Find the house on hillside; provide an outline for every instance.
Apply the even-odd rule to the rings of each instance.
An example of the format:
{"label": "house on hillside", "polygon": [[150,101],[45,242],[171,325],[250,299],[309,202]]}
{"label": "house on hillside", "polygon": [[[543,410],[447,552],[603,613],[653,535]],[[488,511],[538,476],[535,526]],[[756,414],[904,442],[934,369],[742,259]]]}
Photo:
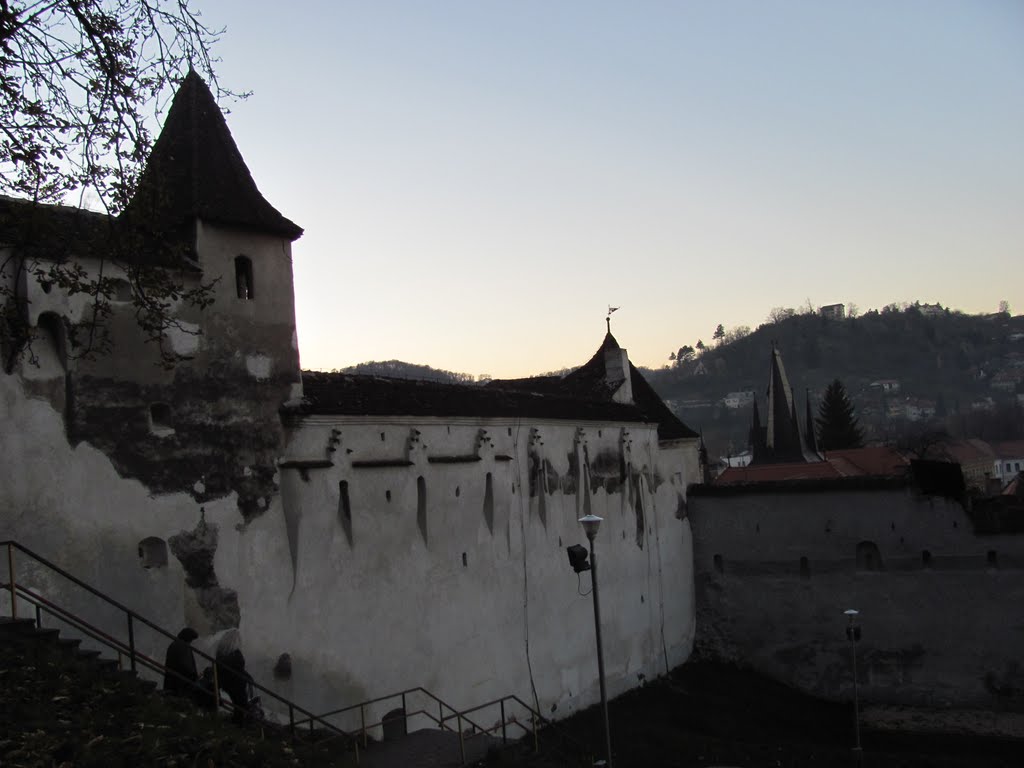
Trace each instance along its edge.
{"label": "house on hillside", "polygon": [[733,410],[745,407],[751,404],[754,400],[755,395],[752,390],[729,392],[722,400],[723,405],[727,408]]}
{"label": "house on hillside", "polygon": [[947,440],[930,447],[925,457],[954,462],[960,466],[967,489],[979,493],[986,494],[993,490],[992,481],[996,476],[994,471],[996,455],[991,445],[982,439],[972,438],[971,439]]}
{"label": "house on hillside", "polygon": [[844,304],[840,303],[838,304],[826,305],[819,308],[819,313],[821,317],[830,320],[843,320],[845,317],[845,308]]}
{"label": "house on hillside", "polygon": [[871,382],[869,386],[872,391],[876,392],[880,392],[884,394],[895,394],[900,392],[900,384],[899,380],[893,379],[880,379]]}
{"label": "house on hillside", "polygon": [[[86,360],[73,356],[72,332],[88,320],[88,302],[45,280],[46,271],[0,275],[17,284],[33,347],[0,376],[0,523],[5,537],[15,538],[165,628],[195,627],[207,648],[224,630],[239,628],[248,671],[259,681],[318,713],[420,685],[462,709],[512,693],[560,717],[599,701],[592,633],[565,631],[592,623],[592,603],[581,596],[563,548],[584,538],[578,517],[600,514],[607,687],[613,696],[686,660],[695,636],[691,551],[685,489],[699,478],[698,436],[667,409],[609,331],[587,363],[567,376],[460,385],[300,370],[291,251],[303,230],[271,205],[258,189],[205,82],[190,71],[175,96],[133,202],[120,218],[6,199],[0,201],[0,256],[34,251],[44,259],[78,259],[84,268],[120,281],[110,316],[111,353]],[[190,287],[209,283],[211,303],[205,309],[172,302],[173,325],[156,339],[182,358],[169,369],[138,323],[132,299],[145,285],[140,268]],[[34,580],[44,595],[114,635],[125,627],[61,586]],[[140,627],[133,642],[152,658],[163,658],[165,639]],[[290,679],[274,679],[272,670],[283,653],[292,658]],[[385,707],[375,703],[364,710],[371,723],[380,720]]]}
{"label": "house on hillside", "polygon": [[994,456],[993,477],[998,479],[1003,486],[1016,477],[1024,468],[1024,441],[1005,441],[991,443],[990,447]]}

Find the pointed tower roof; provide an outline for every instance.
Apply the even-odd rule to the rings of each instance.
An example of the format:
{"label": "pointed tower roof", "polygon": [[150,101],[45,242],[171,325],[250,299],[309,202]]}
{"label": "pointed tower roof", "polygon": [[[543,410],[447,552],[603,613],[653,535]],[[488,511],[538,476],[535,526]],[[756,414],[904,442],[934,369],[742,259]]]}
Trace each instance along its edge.
{"label": "pointed tower roof", "polygon": [[749,440],[752,462],[757,462],[763,458],[765,454],[765,441],[764,430],[761,425],[758,404],[755,396],[753,403],[752,420],[749,435]]}
{"label": "pointed tower roof", "polygon": [[[753,426],[751,439],[753,451],[752,463],[787,462],[804,462],[810,460],[819,460],[805,451],[804,440],[799,424],[794,400],[779,350],[773,342],[767,397],[767,414],[763,440],[758,441]],[[757,416],[755,408],[755,421]]]}
{"label": "pointed tower roof", "polygon": [[805,424],[806,432],[805,438],[807,450],[818,453],[818,449],[814,426],[814,421],[812,413],[810,394],[809,389],[805,391],[806,397],[806,412],[805,416],[806,422]]}
{"label": "pointed tower roof", "polygon": [[191,69],[180,85],[169,110],[161,133],[154,145],[141,179],[139,189],[125,213],[145,217],[157,230],[169,233],[181,233],[197,219],[283,237],[294,242],[304,231],[276,210],[259,191],[231,135],[224,117],[208,86],[196,72]]}

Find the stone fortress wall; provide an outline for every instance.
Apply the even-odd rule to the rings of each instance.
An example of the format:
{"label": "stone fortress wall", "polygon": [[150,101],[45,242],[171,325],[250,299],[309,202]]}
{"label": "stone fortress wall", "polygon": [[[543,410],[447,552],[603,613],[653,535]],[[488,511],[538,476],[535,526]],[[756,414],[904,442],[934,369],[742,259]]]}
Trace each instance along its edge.
{"label": "stone fortress wall", "polygon": [[926,495],[904,482],[859,480],[853,483],[790,484],[786,487],[708,488],[690,489],[690,517],[694,540],[698,646],[701,652],[741,662],[813,694],[837,699],[852,696],[852,662],[843,611],[851,607],[860,611],[859,681],[864,697],[896,703],[997,708],[1024,704],[1024,676],[1019,655],[1024,643],[1024,535],[977,533],[972,518],[959,500]]}

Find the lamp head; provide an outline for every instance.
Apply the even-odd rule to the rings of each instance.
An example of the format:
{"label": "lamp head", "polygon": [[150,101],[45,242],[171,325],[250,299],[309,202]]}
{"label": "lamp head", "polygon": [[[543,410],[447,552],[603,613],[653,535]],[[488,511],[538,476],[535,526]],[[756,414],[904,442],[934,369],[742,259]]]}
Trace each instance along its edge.
{"label": "lamp head", "polygon": [[579,521],[583,527],[588,540],[593,541],[603,520],[601,517],[591,514],[589,514],[579,519]]}

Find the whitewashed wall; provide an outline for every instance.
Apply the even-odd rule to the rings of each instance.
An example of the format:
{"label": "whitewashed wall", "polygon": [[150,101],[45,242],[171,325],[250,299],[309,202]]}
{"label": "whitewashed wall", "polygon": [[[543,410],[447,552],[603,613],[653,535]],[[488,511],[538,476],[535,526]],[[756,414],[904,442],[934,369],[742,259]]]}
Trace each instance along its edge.
{"label": "whitewashed wall", "polygon": [[[256,679],[317,712],[409,687],[423,686],[462,708],[511,692],[532,702],[534,686],[543,712],[561,717],[598,700],[592,609],[588,573],[579,582],[566,560],[565,545],[586,543],[576,519],[587,510],[606,518],[597,542],[609,691],[615,695],[686,660],[693,642],[694,608],[690,530],[679,503],[696,472],[696,448],[689,440],[659,451],[654,427],[629,424],[631,473],[646,475],[641,485],[645,523],[639,547],[633,491],[596,489],[589,495],[555,490],[530,498],[528,471],[531,434],[560,477],[569,473],[569,455],[586,443],[588,455],[621,450],[622,425],[385,418],[373,421],[315,416],[295,430],[283,461],[323,457],[332,428],[341,432],[329,469],[280,469],[280,491],[263,514],[245,524],[232,495],[204,504],[206,521],[218,529],[215,569],[220,586],[238,591],[243,649]],[[199,619],[181,566],[171,554],[167,567],[144,569],[138,557],[138,542],[152,535],[164,540],[198,525],[201,506],[188,494],[152,496],[140,482],[120,478],[106,456],[85,443],[69,446],[60,414],[46,400],[26,397],[18,376],[0,375],[0,449],[6,458],[0,487],[0,537],[17,539],[172,631]],[[121,618],[84,599],[75,605],[90,618],[118,629]],[[348,481],[351,516],[351,542],[339,514],[339,483]],[[280,653],[293,656],[292,679],[275,681],[271,670]],[[79,600],[68,586],[38,576],[36,585],[51,595]],[[417,478],[423,476],[426,489],[426,541],[417,520]],[[165,640],[139,632],[140,648],[162,659]],[[411,466],[353,468],[352,460],[407,459]],[[486,473],[493,482],[493,532],[484,515]],[[480,451],[480,462],[431,464],[429,457],[462,456]],[[493,443],[477,446],[482,427]],[[420,430],[419,444],[408,445],[412,429]]]}
{"label": "whitewashed wall", "polygon": [[[250,523],[244,535],[221,544],[216,561],[219,582],[239,592],[246,650],[258,667],[269,668],[280,653],[291,654],[295,670],[288,688],[297,699],[325,709],[414,686],[425,687],[461,708],[513,692],[530,702],[534,685],[543,711],[559,717],[598,700],[592,609],[587,573],[579,582],[568,563],[564,546],[586,542],[576,518],[584,513],[584,494],[550,491],[543,500],[529,497],[529,441],[539,433],[545,454],[560,476],[568,474],[569,454],[578,449],[575,423],[381,418],[372,419],[311,417],[293,434],[285,461],[323,459],[332,429],[340,432],[330,468],[280,470],[284,508]],[[631,424],[634,475],[656,466],[660,482],[655,490],[645,479],[642,502],[646,521],[642,548],[636,544],[636,514],[626,493],[595,490],[588,509],[607,519],[597,539],[609,691],[617,694],[684,661],[692,645],[694,608],[689,522],[678,518],[679,501],[696,468],[695,446],[687,443],[660,455],[654,427]],[[621,425],[591,423],[583,429],[589,453],[620,448]],[[418,521],[418,478],[423,476],[426,493],[426,539]],[[351,540],[346,532],[340,495],[340,483],[348,482]],[[493,482],[493,531],[484,512],[487,473]],[[411,460],[410,466],[353,467],[352,461]],[[432,464],[429,458],[466,456],[480,450],[480,461]],[[478,448],[480,430],[485,428],[491,443]]]}

